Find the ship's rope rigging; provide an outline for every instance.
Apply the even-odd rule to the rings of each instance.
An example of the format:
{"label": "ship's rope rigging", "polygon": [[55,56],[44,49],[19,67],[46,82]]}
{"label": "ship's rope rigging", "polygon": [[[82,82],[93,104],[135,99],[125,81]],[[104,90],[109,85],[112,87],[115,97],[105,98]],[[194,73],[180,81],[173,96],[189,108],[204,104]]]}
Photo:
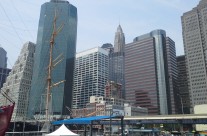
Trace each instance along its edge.
{"label": "ship's rope rigging", "polygon": [[[21,0],[21,4],[20,4],[13,0],[8,0],[2,1],[4,0],[0,1],[0,11],[1,17],[0,28],[1,32],[0,35],[0,39],[1,43],[0,43],[3,48],[8,50],[9,47],[11,49],[10,52],[13,51],[20,52],[22,46],[24,42],[29,41],[36,41],[34,34],[35,35],[37,29],[29,28],[30,24],[35,22],[34,20],[34,16],[30,14],[29,10],[30,12],[31,9],[28,8],[28,11],[22,10],[22,7],[19,7],[19,5],[23,6],[27,6],[27,7],[32,5],[32,7],[38,8],[41,6],[33,2],[25,0]],[[10,68],[12,68],[15,59],[11,57],[14,57],[16,53],[14,53],[11,55],[10,56],[11,53],[8,53],[9,55],[8,59]],[[23,18],[21,14],[26,14],[28,18]],[[42,0],[43,2],[47,2],[46,0]],[[16,49],[16,50],[13,49],[17,48]],[[27,36],[27,40],[26,38]]]}
{"label": "ship's rope rigging", "polygon": [[[22,39],[20,31],[23,32],[27,32],[29,36],[33,39],[35,39],[34,38],[30,32],[28,32],[32,30],[29,30],[26,24],[22,18],[17,7],[14,6],[16,6],[13,2],[13,0],[9,0],[12,2],[12,6],[13,6],[17,14],[16,14],[24,26],[25,28],[26,29],[22,28],[24,29],[15,26],[8,14],[1,3],[0,4],[0,8],[2,8],[6,16],[10,23],[9,23],[12,27],[14,33],[17,37],[21,43],[22,45],[23,43],[23,39]],[[47,72],[42,72],[41,75],[34,75],[34,77],[37,76],[41,80],[37,81],[40,82],[42,80],[46,80],[46,78]],[[60,46],[62,45],[57,45],[55,41],[54,44],[54,50],[59,54],[61,54],[61,52],[59,48],[56,46]],[[53,64],[55,65],[59,65],[57,64],[61,63],[61,59],[66,59],[64,55],[62,55],[60,60],[57,61]],[[62,38],[66,39],[66,37],[67,37],[65,33],[61,33]],[[46,85],[46,84],[42,87],[38,89],[45,91]],[[14,43],[10,45],[12,45],[16,48],[20,49],[19,46],[15,46],[18,44]],[[44,64],[47,60],[47,55],[44,55],[43,62],[44,60]],[[16,96],[10,92],[8,92],[8,96],[9,95],[15,98]],[[64,25],[65,24],[62,24],[62,26],[58,28],[57,32],[61,32],[60,31]],[[48,29],[46,33],[47,36],[51,34],[50,29]],[[59,10],[58,14],[56,15],[61,16],[62,12],[62,10]],[[49,42],[50,41],[45,41],[45,45],[47,44],[48,46]],[[10,63],[10,59],[8,59],[9,64],[12,68],[12,64]],[[52,84],[54,84],[54,81],[51,80]],[[47,69],[47,67],[45,67],[41,69]],[[48,50],[46,54],[49,54],[49,52]],[[6,27],[7,26],[10,26],[8,25],[6,23]],[[60,87],[56,85],[54,85],[57,87]],[[68,23],[69,22],[64,22],[64,23]],[[63,80],[61,83],[64,82]],[[9,40],[8,40],[9,42],[11,41]],[[1,24],[4,25],[5,25],[5,24]],[[56,6],[57,8],[57,5]],[[33,97],[32,98],[33,100]]]}
{"label": "ship's rope rigging", "polygon": [[21,43],[23,44],[23,40],[22,39],[17,31],[14,26],[15,26],[9,17],[6,11],[2,5],[0,1],[0,6],[2,9],[8,20],[11,25],[11,26],[16,34]]}

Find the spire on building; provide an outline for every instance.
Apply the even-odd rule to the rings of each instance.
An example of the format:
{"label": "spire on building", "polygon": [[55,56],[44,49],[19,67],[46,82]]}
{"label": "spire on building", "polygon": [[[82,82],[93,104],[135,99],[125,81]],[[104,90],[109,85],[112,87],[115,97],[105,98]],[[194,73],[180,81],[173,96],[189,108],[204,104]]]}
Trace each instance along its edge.
{"label": "spire on building", "polygon": [[117,29],[117,32],[122,33],[123,33],[120,23]]}
{"label": "spire on building", "polygon": [[121,85],[121,95],[120,95],[123,99],[125,96],[125,72],[124,74],[125,57],[124,52],[125,48],[125,37],[120,24],[119,24],[117,28],[117,30],[115,34],[114,45],[114,52],[109,55],[110,59],[109,64],[109,81],[112,81]]}
{"label": "spire on building", "polygon": [[121,25],[119,25],[117,29],[117,32],[115,34],[114,49],[114,52],[124,52],[125,38],[123,31],[121,27]]}

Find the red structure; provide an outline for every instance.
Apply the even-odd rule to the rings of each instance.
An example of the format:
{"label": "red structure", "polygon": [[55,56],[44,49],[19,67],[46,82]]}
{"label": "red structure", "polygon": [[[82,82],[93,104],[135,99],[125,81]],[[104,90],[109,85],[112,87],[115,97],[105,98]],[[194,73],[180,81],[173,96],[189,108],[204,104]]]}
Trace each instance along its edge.
{"label": "red structure", "polygon": [[13,105],[4,106],[0,107],[0,136],[4,136],[6,131],[7,131],[7,129],[9,125],[12,115],[14,109],[15,103],[11,104]]}
{"label": "red structure", "polygon": [[106,84],[105,89],[105,97],[111,97],[121,99],[122,98],[121,93],[121,89],[122,85],[114,82],[115,81],[110,81],[109,83],[109,80]]}

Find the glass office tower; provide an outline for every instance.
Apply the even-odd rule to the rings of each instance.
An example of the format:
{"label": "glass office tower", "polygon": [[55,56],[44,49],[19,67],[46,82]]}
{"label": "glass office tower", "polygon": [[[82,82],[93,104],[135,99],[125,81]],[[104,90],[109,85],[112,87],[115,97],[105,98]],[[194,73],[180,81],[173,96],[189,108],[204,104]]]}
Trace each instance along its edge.
{"label": "glass office tower", "polygon": [[177,97],[178,105],[178,113],[185,114],[190,114],[190,99],[188,87],[188,80],[187,75],[186,62],[185,55],[181,55],[183,56],[177,56],[177,60],[178,76],[178,86],[179,92],[177,96],[178,98]]}
{"label": "glass office tower", "polygon": [[[33,73],[32,85],[30,95],[28,113],[29,117],[35,117],[32,115],[44,115],[45,105],[47,72],[48,68],[49,60],[49,52],[50,42],[51,36],[53,32],[53,22],[55,15],[57,20],[56,26],[60,31],[55,38],[55,42],[53,54],[53,64],[55,64],[61,60],[52,70],[52,83],[56,83],[65,80],[65,82],[57,86],[52,88],[51,93],[52,109],[51,114],[56,115],[60,117],[59,115],[63,115],[68,112],[66,107],[71,107],[72,98],[72,88],[73,76],[74,64],[76,48],[77,26],[77,8],[72,5],[67,1],[63,0],[59,1],[60,0],[52,0],[49,2],[44,3],[41,7],[41,11],[40,15],[36,47],[35,60],[34,65],[35,67]],[[64,27],[61,30],[61,25]]]}
{"label": "glass office tower", "polygon": [[126,91],[126,100],[130,101],[137,106],[148,108],[149,114],[173,114],[177,111],[175,109],[174,92],[176,91],[177,67],[176,63],[175,44],[173,40],[166,36],[166,32],[163,30],[155,30],[149,33],[135,38],[132,43],[126,44],[125,49],[125,69]]}

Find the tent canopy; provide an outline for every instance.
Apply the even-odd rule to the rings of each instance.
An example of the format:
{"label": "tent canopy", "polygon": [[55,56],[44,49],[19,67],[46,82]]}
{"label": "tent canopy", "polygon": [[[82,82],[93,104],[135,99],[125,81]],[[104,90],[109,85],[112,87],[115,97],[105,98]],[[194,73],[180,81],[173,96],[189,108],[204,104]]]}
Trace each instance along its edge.
{"label": "tent canopy", "polygon": [[79,136],[79,135],[72,132],[71,132],[64,124],[55,131],[49,134],[46,134],[46,136]]}
{"label": "tent canopy", "polygon": [[56,121],[52,123],[53,125],[68,124],[91,124],[93,120],[94,121],[106,119],[115,118],[119,116],[93,116],[91,117],[81,118],[77,118],[64,120]]}

